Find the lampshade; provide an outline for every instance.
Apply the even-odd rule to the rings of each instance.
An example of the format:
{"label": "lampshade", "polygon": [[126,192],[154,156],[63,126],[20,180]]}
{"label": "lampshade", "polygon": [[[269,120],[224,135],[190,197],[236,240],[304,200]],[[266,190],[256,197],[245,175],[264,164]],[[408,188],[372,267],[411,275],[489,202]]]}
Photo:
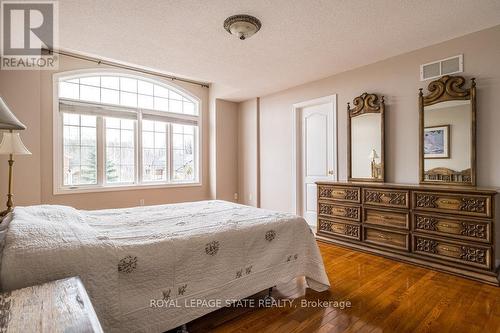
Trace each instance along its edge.
{"label": "lampshade", "polygon": [[377,150],[373,149],[372,150],[369,156],[370,159],[373,160],[377,158],[379,158],[379,156],[376,151]]}
{"label": "lampshade", "polygon": [[26,129],[26,126],[18,120],[9,108],[1,97],[0,98],[0,129],[17,130],[22,130]]}
{"label": "lampshade", "polygon": [[0,155],[7,155],[11,154],[16,155],[31,155],[31,152],[26,148],[21,139],[19,133],[4,132],[2,140],[0,144]]}

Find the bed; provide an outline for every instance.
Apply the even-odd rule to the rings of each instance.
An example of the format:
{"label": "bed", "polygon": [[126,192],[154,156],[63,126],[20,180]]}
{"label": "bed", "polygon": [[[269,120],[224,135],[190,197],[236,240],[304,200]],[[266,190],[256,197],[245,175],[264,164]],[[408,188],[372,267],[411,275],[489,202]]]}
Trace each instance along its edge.
{"label": "bed", "polygon": [[317,291],[329,289],[329,283],[314,236],[304,219],[293,215],[255,208],[217,200],[188,203],[92,211],[79,210],[66,206],[44,205],[15,208],[5,236],[0,271],[0,280],[3,290],[11,290],[70,276],[80,276],[90,296],[105,332],[163,332],[188,322],[225,305],[230,300],[239,300],[278,284],[304,275],[309,287]]}

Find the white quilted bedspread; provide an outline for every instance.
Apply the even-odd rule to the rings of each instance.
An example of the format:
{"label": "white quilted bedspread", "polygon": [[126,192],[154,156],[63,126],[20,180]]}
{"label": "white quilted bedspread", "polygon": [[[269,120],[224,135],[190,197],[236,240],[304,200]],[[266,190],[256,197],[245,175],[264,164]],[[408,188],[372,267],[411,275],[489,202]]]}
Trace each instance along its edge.
{"label": "white quilted bedspread", "polygon": [[[44,205],[16,208],[6,236],[0,273],[0,281],[4,290],[10,290],[76,275],[80,276],[88,292],[105,332],[162,332],[192,320],[215,309],[206,306],[186,307],[190,300],[240,299],[285,281],[304,275],[310,287],[318,291],[328,289],[329,283],[315,239],[305,220],[296,216],[220,201],[203,201],[189,203],[94,211],[85,211],[63,206]],[[151,300],[165,300],[169,302],[159,303]]]}

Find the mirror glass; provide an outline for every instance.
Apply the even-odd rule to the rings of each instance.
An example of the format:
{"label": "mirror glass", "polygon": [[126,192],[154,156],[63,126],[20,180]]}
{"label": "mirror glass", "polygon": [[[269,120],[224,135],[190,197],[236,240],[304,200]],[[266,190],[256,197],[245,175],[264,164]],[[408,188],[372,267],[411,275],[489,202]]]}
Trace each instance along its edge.
{"label": "mirror glass", "polygon": [[382,113],[366,113],[351,118],[351,177],[354,179],[368,179],[379,180],[383,179],[382,146]]}
{"label": "mirror glass", "polygon": [[424,179],[426,181],[454,183],[467,183],[471,182],[472,150],[472,109],[470,100],[451,100],[429,105],[424,107],[424,131],[423,135]]}

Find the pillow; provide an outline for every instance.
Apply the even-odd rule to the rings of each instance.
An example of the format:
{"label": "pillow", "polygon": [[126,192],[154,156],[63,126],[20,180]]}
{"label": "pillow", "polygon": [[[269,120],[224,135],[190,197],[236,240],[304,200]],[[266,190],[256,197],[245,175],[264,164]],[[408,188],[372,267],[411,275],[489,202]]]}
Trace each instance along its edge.
{"label": "pillow", "polygon": [[9,225],[12,219],[12,212],[10,212],[1,220],[0,225],[0,259],[1,257],[1,252],[4,246],[5,240],[5,236]]}
{"label": "pillow", "polygon": [[[10,212],[1,220],[0,225],[0,266],[1,268],[1,264],[3,255],[3,251],[5,244],[6,233],[7,233],[9,225],[12,219],[12,212]],[[0,286],[0,290],[2,290],[1,285]]]}

